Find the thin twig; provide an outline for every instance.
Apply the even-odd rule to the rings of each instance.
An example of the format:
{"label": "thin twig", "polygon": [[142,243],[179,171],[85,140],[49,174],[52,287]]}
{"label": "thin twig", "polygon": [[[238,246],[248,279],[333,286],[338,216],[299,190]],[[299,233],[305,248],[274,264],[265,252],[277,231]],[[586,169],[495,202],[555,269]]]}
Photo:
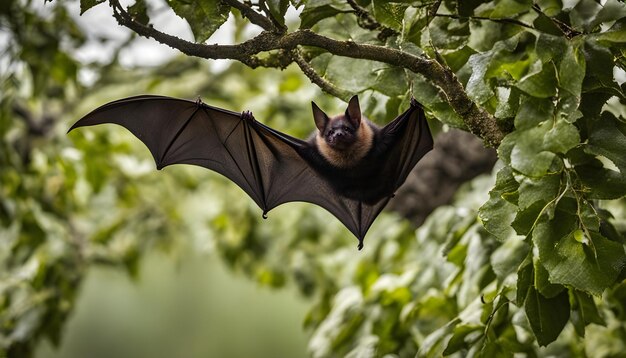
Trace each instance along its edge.
{"label": "thin twig", "polygon": [[555,26],[569,39],[571,39],[576,36],[581,34],[581,33],[562,21],[556,18],[550,17],[545,14],[537,4],[534,4],[532,7],[534,11],[541,15],[545,16],[552,21]]}
{"label": "thin twig", "polygon": [[428,11],[428,23],[430,23],[430,20],[435,17],[440,6],[442,2],[442,0],[436,0],[431,6]]}
{"label": "thin twig", "polygon": [[520,26],[531,29],[536,29],[531,25],[527,24],[521,21],[515,19],[503,18],[494,18],[475,16],[462,16],[454,14],[441,14],[437,13],[433,15],[436,17],[444,17],[457,19],[468,20],[473,20],[490,21],[500,23],[512,24]]}
{"label": "thin twig", "polygon": [[299,66],[302,71],[311,81],[313,83],[320,87],[323,91],[336,97],[345,100],[349,99],[351,95],[350,93],[336,86],[325,79],[318,74],[309,63],[305,60],[300,51],[296,48],[291,51],[292,57],[295,63]]}
{"label": "thin twig", "polygon": [[250,20],[250,22],[261,27],[262,28],[267,31],[272,31],[276,29],[273,23],[267,18],[261,14],[257,12],[248,5],[240,2],[236,0],[221,0],[223,3],[228,5],[239,10],[242,15]]}

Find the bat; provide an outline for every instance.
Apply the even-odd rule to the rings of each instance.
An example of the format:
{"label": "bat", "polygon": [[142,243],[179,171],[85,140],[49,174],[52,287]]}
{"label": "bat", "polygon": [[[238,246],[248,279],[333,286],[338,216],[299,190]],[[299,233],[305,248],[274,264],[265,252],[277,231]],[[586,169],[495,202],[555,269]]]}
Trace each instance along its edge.
{"label": "bat", "polygon": [[343,223],[359,239],[358,250],[362,249],[365,235],[373,222],[420,159],[433,148],[433,139],[421,105],[413,98],[409,108],[384,127],[378,127],[361,115],[357,95],[351,99],[344,114],[333,117],[328,116],[312,102],[314,120],[318,129],[306,140],[298,139],[271,128],[256,120],[250,111],[235,112],[205,104],[201,100],[193,101],[153,95],[142,95],[110,102],[94,110],[77,121],[70,129],[107,123],[113,123],[125,127],[146,145],[154,158],[158,170],[173,164],[190,164],[204,167],[226,176],[246,192],[262,210],[264,219],[270,210],[283,203],[299,201],[315,204],[327,210]]}

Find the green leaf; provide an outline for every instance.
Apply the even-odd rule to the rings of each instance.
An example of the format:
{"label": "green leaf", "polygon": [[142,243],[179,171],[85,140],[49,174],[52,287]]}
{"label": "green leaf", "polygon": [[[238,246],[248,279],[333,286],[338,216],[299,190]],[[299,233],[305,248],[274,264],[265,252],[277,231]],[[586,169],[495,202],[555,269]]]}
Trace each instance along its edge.
{"label": "green leaf", "polygon": [[582,99],[581,96],[569,95],[564,91],[558,100],[557,109],[557,117],[565,120],[569,123],[575,123],[576,121],[584,116],[579,108]]}
{"label": "green leaf", "polygon": [[533,96],[541,98],[547,98],[556,95],[557,81],[554,63],[550,62],[542,64],[541,69],[526,76],[517,83],[517,87],[523,91]]}
{"label": "green leaf", "polygon": [[532,285],[528,291],[524,307],[533,332],[540,346],[545,346],[556,340],[563,329],[569,318],[570,311],[570,307],[568,295],[566,291],[552,298],[546,298],[537,291]]}
{"label": "green leaf", "polygon": [[535,225],[540,215],[546,214],[544,209],[548,204],[548,202],[544,200],[540,200],[533,203],[527,207],[518,211],[513,222],[510,224],[514,228],[518,235],[528,235]]}
{"label": "green leaf", "polygon": [[528,295],[529,290],[533,283],[534,279],[534,268],[532,256],[530,252],[520,266],[517,272],[516,299],[516,305],[521,307],[525,302]]}
{"label": "green leaf", "polygon": [[408,84],[406,82],[406,78],[404,70],[398,67],[384,67],[377,71],[377,77],[372,89],[373,89],[387,96],[401,96],[407,92],[409,88]]}
{"label": "green leaf", "polygon": [[[490,51],[475,54],[470,56],[467,65],[471,70],[471,75],[466,86],[468,94],[473,100],[479,103],[484,103],[491,99],[494,95],[493,89],[489,80],[492,75],[496,76],[503,71],[502,66],[506,63],[507,53],[514,51],[518,43],[518,38],[516,37],[510,39],[497,42]],[[501,71],[493,71],[498,68]],[[519,67],[519,64],[514,65]],[[497,72],[492,74],[492,71]]]}
{"label": "green leaf", "polygon": [[451,107],[449,102],[441,97],[440,89],[432,84],[432,81],[427,80],[424,76],[408,72],[409,82],[413,84],[413,94],[417,100],[427,108],[427,110],[431,111],[436,118],[443,123],[458,128],[466,128],[462,118]]}
{"label": "green leaf", "polygon": [[569,44],[559,66],[559,87],[570,92],[573,95],[579,97],[582,90],[582,85],[586,70],[585,58],[577,46]]}
{"label": "green leaf", "polygon": [[549,281],[549,274],[547,270],[543,267],[537,258],[533,259],[534,272],[535,276],[533,285],[537,290],[540,294],[546,298],[552,298],[556,296],[565,290],[565,286],[558,284],[554,284]]}
{"label": "green leaf", "polygon": [[459,318],[452,320],[447,324],[428,335],[424,340],[422,344],[419,349],[417,356],[439,356],[444,349],[444,339],[447,337],[460,322]]}
{"label": "green leaf", "polygon": [[588,324],[593,323],[601,325],[606,325],[606,323],[600,315],[592,296],[584,292],[574,289],[570,290],[570,302],[572,307],[571,316],[570,318],[577,333],[581,337],[585,337],[585,328]]}
{"label": "green leaf", "polygon": [[490,17],[495,18],[502,18],[513,17],[518,14],[529,11],[533,4],[532,0],[496,0],[496,4],[490,16]]}
{"label": "green leaf", "polygon": [[518,205],[520,209],[524,209],[536,202],[543,201],[548,202],[556,198],[559,193],[559,190],[561,186],[561,174],[549,174],[536,179],[525,177],[520,181]]}
{"label": "green leaf", "polygon": [[558,62],[569,45],[569,43],[563,36],[559,29],[559,32],[556,36],[544,33],[541,33],[538,37],[536,43],[535,50],[538,56],[542,63],[546,63],[550,61]]}
{"label": "green leaf", "polygon": [[572,124],[563,119],[558,119],[553,127],[545,134],[542,147],[551,152],[559,154],[563,154],[576,146],[580,143],[580,136],[577,128]]}
{"label": "green leaf", "polygon": [[195,1],[181,0],[167,0],[168,4],[178,16],[186,20],[190,26],[194,35],[196,42],[201,43],[205,41],[228,19],[228,15],[230,11],[230,7],[219,0],[199,0]]}
{"label": "green leaf", "polygon": [[515,128],[518,130],[528,129],[534,127],[540,123],[552,119],[554,116],[554,103],[550,99],[544,98],[538,98],[525,95],[521,95],[521,103],[515,119]]}
{"label": "green leaf", "polygon": [[600,41],[616,43],[625,43],[626,41],[626,29],[620,29],[622,30],[610,31],[605,32],[595,35],[594,38],[598,41]]}
{"label": "green leaf", "polygon": [[449,67],[454,71],[458,71],[467,63],[469,59],[472,55],[476,54],[475,50],[468,46],[463,46],[462,48],[455,50],[447,52],[442,55],[446,62]]}
{"label": "green leaf", "polygon": [[377,21],[381,24],[397,31],[402,31],[403,27],[403,21],[405,12],[409,5],[400,3],[381,0],[372,0],[372,14]]}
{"label": "green leaf", "polygon": [[300,16],[301,21],[300,28],[305,29],[309,29],[321,20],[327,18],[332,17],[340,13],[345,13],[352,11],[348,4],[341,6],[334,4],[327,4],[319,6],[310,6],[315,2],[307,2]]}
{"label": "green leaf", "polygon": [[538,13],[537,18],[533,21],[533,25],[537,30],[541,31],[541,36],[548,34],[555,36],[563,36],[563,33],[550,17],[547,16],[543,13]]}
{"label": "green leaf", "polygon": [[596,25],[594,21],[598,13],[602,10],[602,6],[598,3],[593,0],[579,0],[575,7],[569,12],[570,21],[572,26],[577,29],[581,30],[584,32],[592,32],[592,31]]}
{"label": "green leaf", "polygon": [[474,15],[474,11],[478,6],[484,2],[483,0],[463,0],[456,3],[458,10],[459,15],[464,16],[470,16]]}
{"label": "green leaf", "polygon": [[619,169],[622,175],[626,174],[626,148],[626,126],[618,122],[612,115],[605,113],[598,121],[594,123],[589,133],[588,143],[584,148],[585,152],[592,154],[604,156],[613,162]]}
{"label": "green leaf", "polygon": [[266,3],[272,16],[279,24],[284,25],[285,21],[284,16],[289,6],[289,0],[266,0]]}
{"label": "green leaf", "polygon": [[409,42],[420,47],[421,43],[422,35],[424,28],[428,23],[426,13],[427,15],[427,8],[422,8],[408,7],[404,14],[404,20],[403,18],[404,25],[402,28],[401,38],[406,42]]}
{"label": "green leaf", "polygon": [[586,76],[583,82],[583,91],[590,91],[594,90],[612,94],[623,97],[621,89],[614,80],[613,70],[614,64],[614,57],[609,49],[601,45],[592,37],[586,37],[583,48],[582,47],[586,65]]}
{"label": "green leaf", "polygon": [[539,257],[542,264],[549,272],[550,282],[568,285],[583,291],[598,295],[614,283],[618,275],[626,263],[626,255],[621,244],[607,239],[598,233],[591,232],[590,245],[582,244],[574,237],[576,229],[576,216],[558,209],[555,218],[549,221],[545,220],[538,224],[533,233],[533,241],[539,252]]}
{"label": "green leaf", "polygon": [[[324,71],[317,71],[330,82],[337,86],[353,93],[358,93],[373,87],[377,84],[377,70],[387,66],[378,62],[368,61],[362,61],[340,56],[331,56]],[[347,71],[348,67],[351,71]]]}
{"label": "green leaf", "polygon": [[603,4],[601,9],[592,20],[590,24],[591,27],[594,27],[603,23],[615,21],[626,17],[626,5],[622,2],[617,1],[619,0],[608,0]]}
{"label": "green leaf", "polygon": [[561,0],[536,0],[535,2],[539,7],[542,11],[542,12],[548,16],[554,16],[558,15],[561,11],[563,6]]}
{"label": "green leaf", "polygon": [[595,155],[586,154],[582,147],[569,151],[567,156],[574,168],[587,193],[588,198],[593,199],[617,199],[623,196],[626,191],[626,177],[621,173],[605,166],[603,162],[597,159]]}
{"label": "green leaf", "polygon": [[511,87],[503,88],[505,87],[497,87],[498,102],[494,116],[499,119],[502,119],[515,117],[519,110],[520,106],[520,96],[521,92],[517,88]]}
{"label": "green leaf", "polygon": [[515,216],[516,206],[503,199],[503,197],[517,191],[519,184],[515,181],[511,167],[505,166],[498,172],[495,187],[489,192],[490,198],[479,210],[479,217],[485,229],[500,240],[504,241],[515,235],[515,233],[510,224]]}
{"label": "green leaf", "polygon": [[[545,151],[543,147],[543,139],[550,128],[550,124],[546,122],[542,122],[538,126],[528,130],[522,131],[517,131],[518,135],[514,137],[516,141],[510,153],[510,158],[511,166],[516,170],[529,177],[539,177],[545,175],[551,166],[553,161],[556,157],[554,153]],[[510,135],[504,138],[506,140]]]}
{"label": "green leaf", "polygon": [[455,326],[453,330],[452,336],[448,342],[444,351],[443,350],[443,355],[446,356],[457,352],[462,349],[467,349],[470,343],[466,341],[467,336],[474,332],[484,330],[484,326],[480,325],[462,324]]}
{"label": "green leaf", "polygon": [[134,20],[144,25],[148,25],[150,19],[147,12],[147,6],[144,0],[137,0],[134,5],[128,8],[128,13],[132,16]]}
{"label": "green leaf", "polygon": [[523,261],[528,255],[530,248],[528,244],[521,240],[511,239],[506,241],[492,253],[490,259],[491,265],[500,283],[511,274],[518,271]]}
{"label": "green leaf", "polygon": [[105,0],[80,0],[80,16],[88,10],[97,5],[105,2]]}
{"label": "green leaf", "polygon": [[469,97],[479,104],[485,103],[495,94],[485,79],[485,74],[486,74],[492,59],[492,53],[488,52],[486,53],[475,54],[469,57],[468,64],[472,70],[472,74],[466,86]]}
{"label": "green leaf", "polygon": [[457,49],[467,45],[470,33],[469,22],[445,17],[436,17],[430,22],[429,29],[430,37],[433,45],[439,49]]}

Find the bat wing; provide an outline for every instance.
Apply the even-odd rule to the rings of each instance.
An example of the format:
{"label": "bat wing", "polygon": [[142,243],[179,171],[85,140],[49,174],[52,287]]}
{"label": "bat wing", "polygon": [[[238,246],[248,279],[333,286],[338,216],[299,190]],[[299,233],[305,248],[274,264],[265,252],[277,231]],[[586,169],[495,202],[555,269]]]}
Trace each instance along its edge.
{"label": "bat wing", "polygon": [[[386,177],[394,191],[402,185],[411,171],[423,156],[433,149],[434,142],[422,106],[412,97],[410,108],[391,122],[381,129],[381,135],[382,140],[388,148],[388,152],[384,155],[386,159],[380,172]],[[385,182],[382,177],[380,182]]]}
{"label": "bat wing", "polygon": [[[345,197],[335,191],[332,186],[311,167],[301,154],[309,146],[306,142],[275,130],[242,114],[206,105],[202,103],[160,96],[137,96],[108,103],[93,111],[81,119],[69,129],[106,123],[115,123],[128,129],[147,146],[154,158],[158,169],[173,164],[194,164],[213,170],[229,178],[245,191],[263,211],[264,215],[273,208],[283,203],[294,201],[303,201],[321,206],[338,218],[359,240],[361,248],[363,238],[374,220],[390,199],[388,195],[373,203],[366,203]],[[393,182],[401,185],[409,171],[419,159],[407,152],[413,150],[414,144],[392,145],[390,151],[402,153],[401,165],[394,165],[394,170],[386,169],[388,173],[398,177]],[[396,122],[405,123],[418,122],[409,120],[415,116],[407,112],[385,128],[389,138],[400,139],[397,143],[406,142],[406,129],[403,124],[391,125]],[[415,134],[408,135],[408,142],[414,141]]]}

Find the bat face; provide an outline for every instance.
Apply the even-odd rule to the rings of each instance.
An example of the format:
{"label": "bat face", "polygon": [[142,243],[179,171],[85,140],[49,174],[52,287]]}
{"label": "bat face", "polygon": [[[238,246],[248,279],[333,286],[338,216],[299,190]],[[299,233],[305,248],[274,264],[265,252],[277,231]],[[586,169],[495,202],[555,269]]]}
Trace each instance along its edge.
{"label": "bat face", "polygon": [[364,118],[362,118],[357,96],[354,96],[349,102],[348,107],[344,114],[338,115],[333,117],[329,117],[314,103],[312,103],[314,119],[319,132],[315,136],[315,146],[328,163],[336,167],[343,168],[354,167],[365,157],[371,148],[377,128]]}
{"label": "bat face", "polygon": [[341,115],[328,119],[325,129],[320,134],[324,141],[332,148],[336,150],[345,150],[354,144],[357,139],[357,131],[359,130],[359,126],[355,126],[345,115]]}

